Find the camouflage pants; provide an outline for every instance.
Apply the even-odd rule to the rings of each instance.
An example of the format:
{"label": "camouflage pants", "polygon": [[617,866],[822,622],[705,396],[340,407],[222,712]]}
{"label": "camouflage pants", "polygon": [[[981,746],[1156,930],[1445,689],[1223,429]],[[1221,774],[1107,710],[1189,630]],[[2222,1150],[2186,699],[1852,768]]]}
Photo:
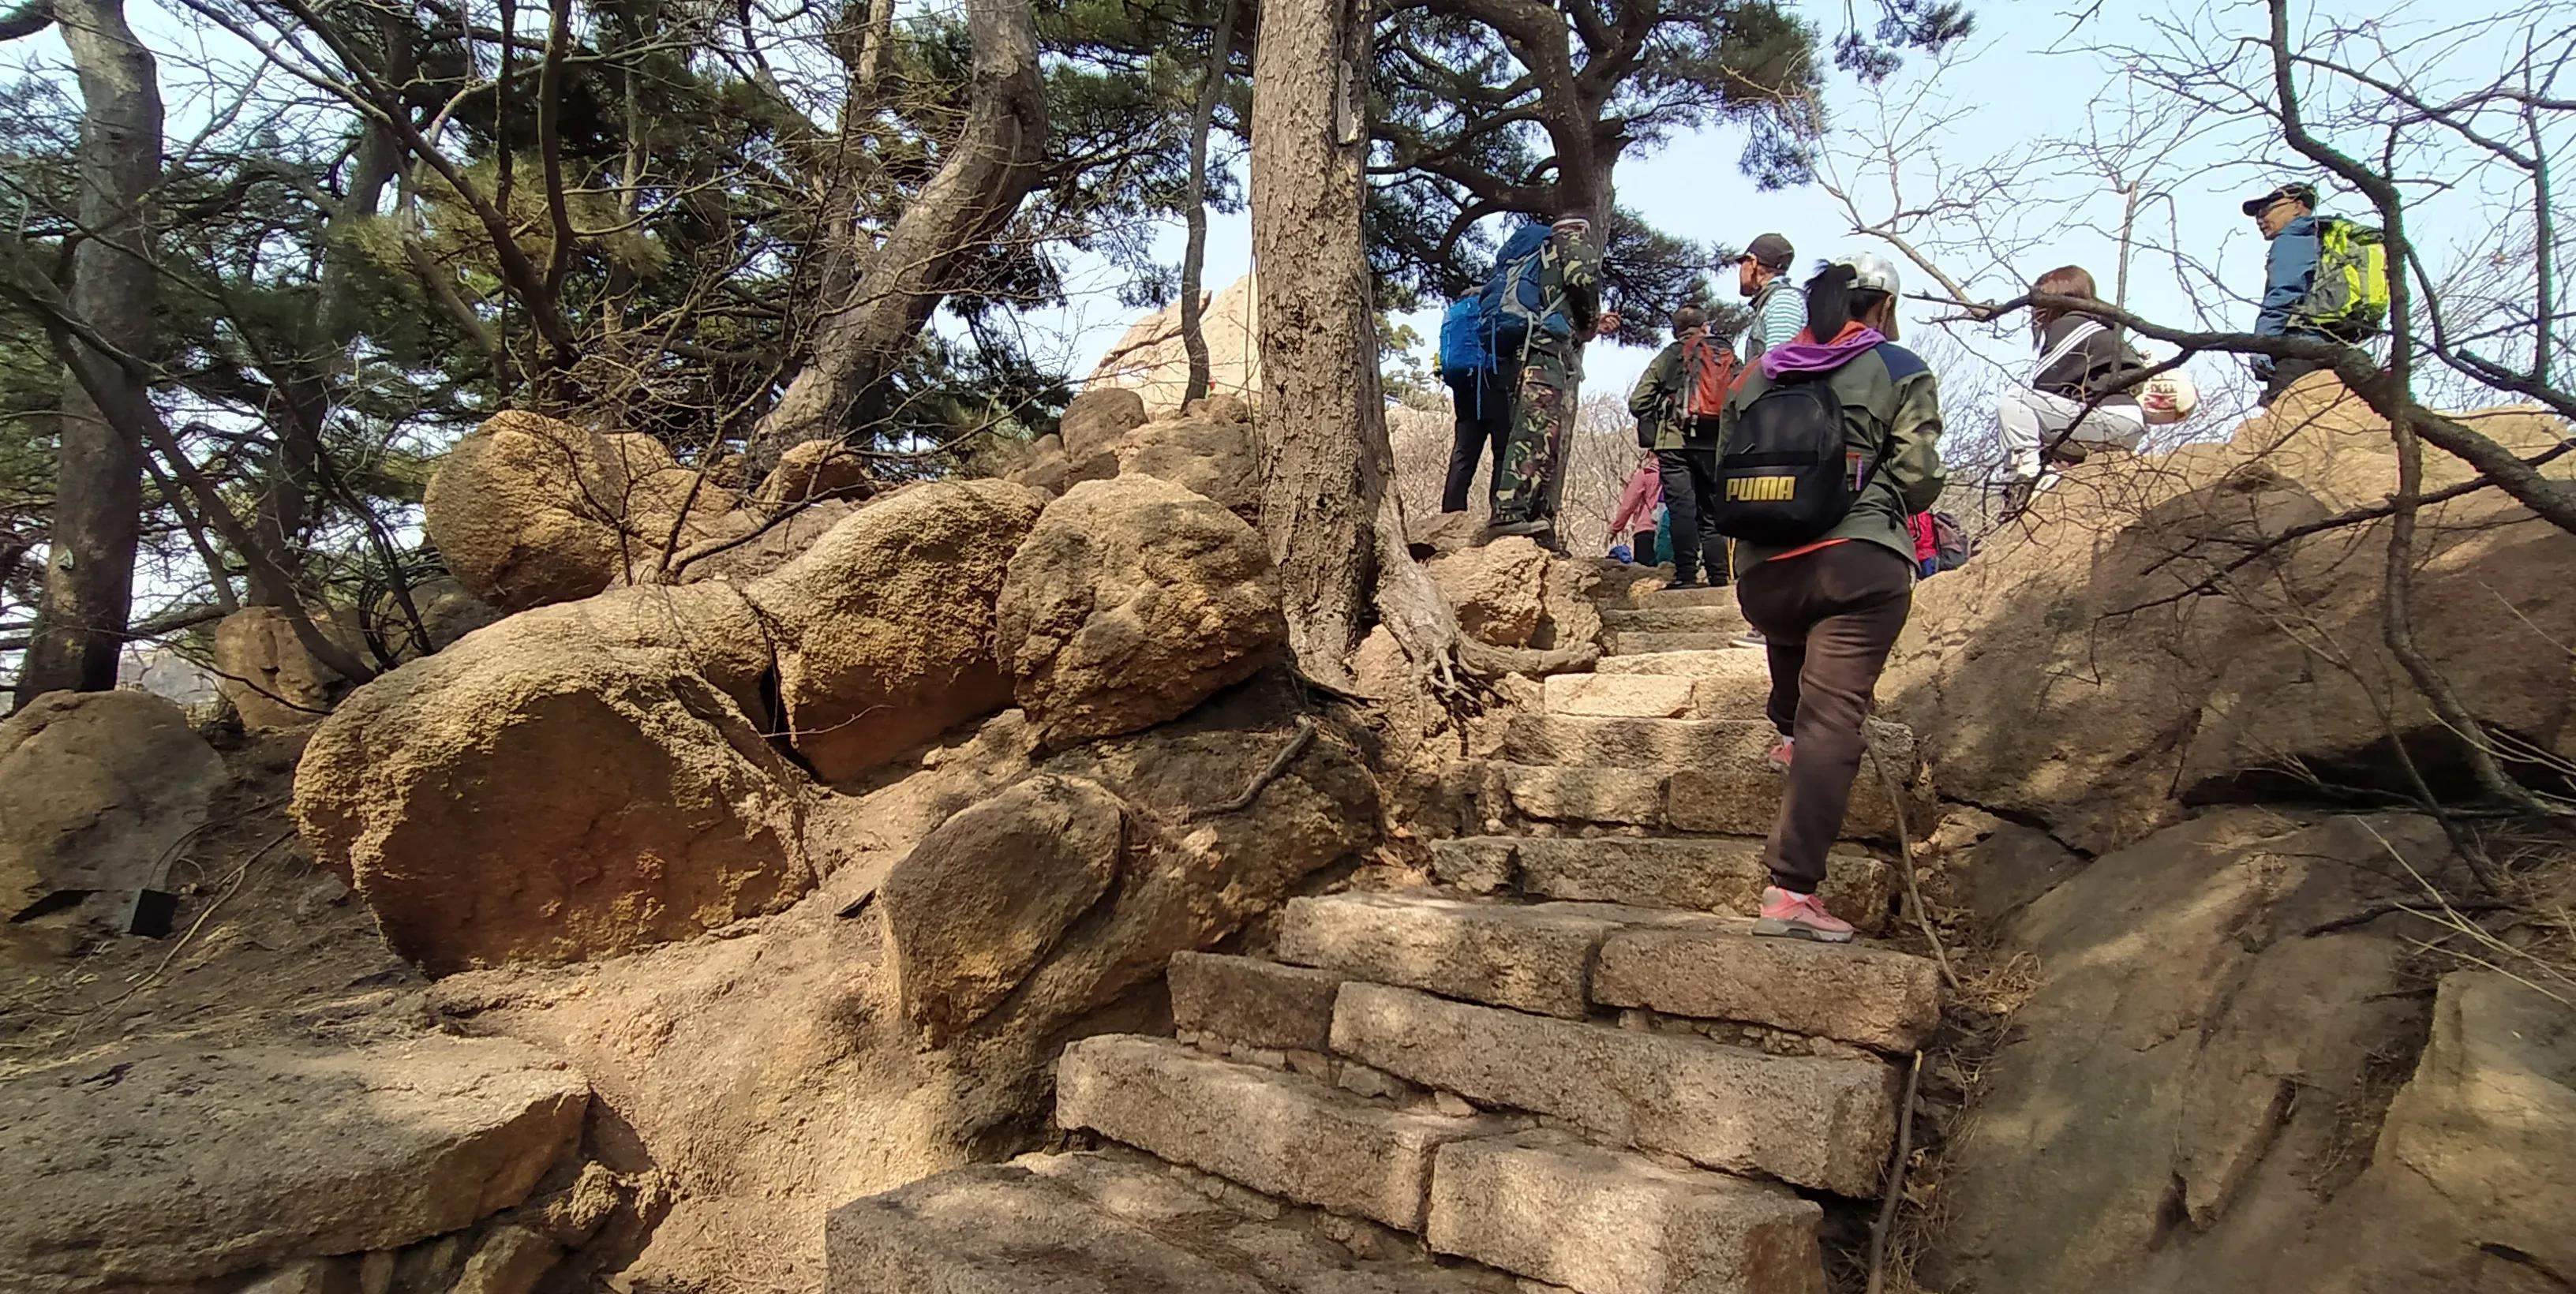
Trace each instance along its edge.
{"label": "camouflage pants", "polygon": [[1492,520],[1494,524],[1555,520],[1563,487],[1565,444],[1577,400],[1569,344],[1559,340],[1533,341],[1527,349],[1515,395],[1500,468],[1493,485]]}

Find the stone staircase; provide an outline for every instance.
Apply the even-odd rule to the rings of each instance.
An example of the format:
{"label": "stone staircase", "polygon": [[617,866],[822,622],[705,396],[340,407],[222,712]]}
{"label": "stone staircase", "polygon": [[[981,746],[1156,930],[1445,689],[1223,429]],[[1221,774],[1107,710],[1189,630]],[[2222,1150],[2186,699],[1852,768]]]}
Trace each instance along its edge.
{"label": "stone staircase", "polygon": [[[1564,1289],[1583,1294],[1822,1294],[1821,1200],[1874,1197],[1895,1139],[1901,1057],[1938,1023],[1939,977],[1931,961],[1867,944],[1835,947],[1748,935],[1763,878],[1757,855],[1778,804],[1761,653],[1724,646],[1742,627],[1723,589],[1604,606],[1613,642],[1597,673],[1547,679],[1544,710],[1511,719],[1483,782],[1486,834],[1431,843],[1432,890],[1300,897],[1284,908],[1264,956],[1181,953],[1167,972],[1176,1037],[1100,1036],[1073,1042],[1059,1061],[1057,1123],[1106,1147],[956,1171],[836,1209],[827,1230],[831,1294],[1381,1294]],[[1836,911],[1875,931],[1894,910],[1894,872],[1866,846],[1894,842],[1896,802],[1867,766],[1826,889]],[[1907,799],[1924,794],[1909,733],[1881,724],[1871,739]]]}

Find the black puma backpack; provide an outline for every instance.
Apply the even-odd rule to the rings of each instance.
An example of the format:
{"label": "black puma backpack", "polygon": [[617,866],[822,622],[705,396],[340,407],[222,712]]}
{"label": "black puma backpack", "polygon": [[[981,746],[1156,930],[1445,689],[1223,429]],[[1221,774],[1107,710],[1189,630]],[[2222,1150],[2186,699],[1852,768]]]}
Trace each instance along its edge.
{"label": "black puma backpack", "polygon": [[1716,470],[1715,530],[1724,536],[1764,546],[1791,547],[1823,537],[1849,513],[1866,481],[1864,456],[1846,451],[1843,407],[1828,381],[1820,377],[1774,382],[1743,408],[1724,437]]}

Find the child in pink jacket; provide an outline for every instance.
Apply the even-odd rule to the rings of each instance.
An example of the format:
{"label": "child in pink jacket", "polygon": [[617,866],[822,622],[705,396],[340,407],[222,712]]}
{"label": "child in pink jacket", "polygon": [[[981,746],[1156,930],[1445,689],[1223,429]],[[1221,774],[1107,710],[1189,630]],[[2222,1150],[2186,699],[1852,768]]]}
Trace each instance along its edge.
{"label": "child in pink jacket", "polygon": [[1653,565],[1656,551],[1655,512],[1662,502],[1660,467],[1654,454],[1649,452],[1624,485],[1620,501],[1609,528],[1613,537],[1631,533],[1630,526],[1635,522],[1633,558],[1639,565]]}

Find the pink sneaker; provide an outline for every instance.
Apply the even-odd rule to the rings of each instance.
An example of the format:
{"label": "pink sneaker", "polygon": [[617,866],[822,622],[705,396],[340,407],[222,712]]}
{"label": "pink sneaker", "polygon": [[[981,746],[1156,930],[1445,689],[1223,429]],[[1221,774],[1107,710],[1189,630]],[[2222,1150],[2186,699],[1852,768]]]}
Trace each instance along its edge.
{"label": "pink sneaker", "polygon": [[1763,891],[1759,918],[1752,927],[1753,935],[1795,938],[1831,943],[1845,943],[1853,940],[1856,933],[1854,927],[1830,914],[1815,895],[1799,895],[1774,886]]}
{"label": "pink sneaker", "polygon": [[1794,754],[1794,736],[1784,736],[1776,746],[1766,756],[1767,763],[1776,771],[1786,771],[1791,765]]}

